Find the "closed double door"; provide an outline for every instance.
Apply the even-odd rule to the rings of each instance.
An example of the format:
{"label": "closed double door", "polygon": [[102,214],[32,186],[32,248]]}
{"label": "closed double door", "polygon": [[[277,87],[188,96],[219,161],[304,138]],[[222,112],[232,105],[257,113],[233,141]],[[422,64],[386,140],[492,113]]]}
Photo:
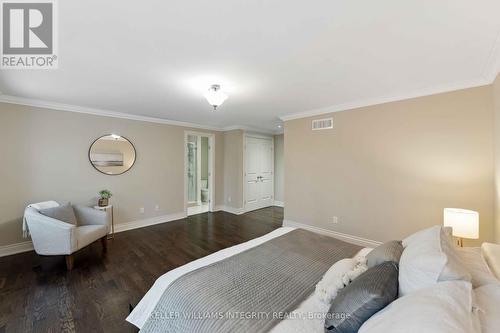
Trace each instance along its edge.
{"label": "closed double door", "polygon": [[245,150],[245,210],[248,211],[259,209],[273,205],[274,189],[274,153],[273,140],[269,138],[246,137]]}

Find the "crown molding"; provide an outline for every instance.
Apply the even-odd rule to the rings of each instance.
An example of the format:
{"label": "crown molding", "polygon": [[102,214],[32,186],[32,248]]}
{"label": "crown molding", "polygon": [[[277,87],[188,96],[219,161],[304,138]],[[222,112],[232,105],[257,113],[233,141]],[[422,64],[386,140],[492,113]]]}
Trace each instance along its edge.
{"label": "crown molding", "polygon": [[264,134],[269,135],[276,135],[281,133],[278,131],[274,131],[262,130],[262,129],[250,126],[246,126],[236,125],[234,126],[229,126],[222,128],[223,131],[227,131],[240,130],[248,132]]}
{"label": "crown molding", "polygon": [[[407,94],[378,98],[364,100],[355,102],[351,102],[285,115],[278,117],[283,121],[287,121],[354,109],[426,96],[482,86],[491,84],[496,78],[500,70],[500,33],[499,33],[496,44],[492,51],[485,67],[484,74],[479,78],[475,80],[461,82],[456,84],[444,85],[432,88],[417,90]],[[283,129],[279,130],[266,130],[250,126],[238,125],[219,127],[153,117],[143,116],[107,110],[35,99],[3,94],[0,93],[0,103],[4,103],[28,106],[53,110],[80,113],[138,121],[163,124],[183,127],[201,129],[222,132],[236,130],[240,130],[258,133],[276,135],[283,134]]]}
{"label": "crown molding", "polygon": [[145,116],[136,115],[102,109],[85,107],[74,105],[48,101],[21,97],[9,95],[0,95],[0,102],[19,105],[29,106],[48,109],[62,111],[64,111],[102,116],[131,120],[154,123],[164,124],[185,127],[195,128],[216,131],[222,131],[222,129],[218,127],[204,125],[192,123]]}
{"label": "crown molding", "polygon": [[416,90],[407,94],[377,98],[354,102],[350,102],[312,110],[296,113],[289,115],[284,115],[279,118],[283,121],[287,121],[330,113],[349,110],[364,107],[405,100],[413,98],[428,96],[442,93],[483,86],[488,85],[494,82],[500,71],[500,31],[499,31],[483,69],[480,77],[476,79],[445,85]]}
{"label": "crown molding", "polygon": [[483,76],[486,81],[490,83],[493,83],[500,71],[500,32],[499,30],[497,37],[488,57],[483,70]]}
{"label": "crown molding", "polygon": [[353,102],[344,103],[322,108],[314,109],[308,111],[296,113],[288,115],[284,115],[279,118],[283,121],[287,121],[315,116],[342,111],[352,110],[353,109],[377,105],[420,97],[428,96],[443,93],[465,89],[483,86],[491,84],[492,81],[487,80],[483,77],[473,80],[447,85],[445,85],[413,91],[406,94],[376,98]]}
{"label": "crown molding", "polygon": [[224,127],[211,126],[187,122],[177,121],[154,117],[142,116],[119,112],[95,108],[83,107],[81,106],[28,98],[9,95],[4,95],[0,94],[0,103],[4,103],[34,107],[60,111],[64,111],[102,116],[138,121],[163,124],[176,126],[222,132],[236,129],[256,131],[268,134],[274,134],[274,132],[268,131],[262,129],[239,125]]}
{"label": "crown molding", "polygon": [[223,128],[225,132],[226,131],[241,130],[247,130],[247,127],[243,126],[233,125],[235,126],[227,126]]}

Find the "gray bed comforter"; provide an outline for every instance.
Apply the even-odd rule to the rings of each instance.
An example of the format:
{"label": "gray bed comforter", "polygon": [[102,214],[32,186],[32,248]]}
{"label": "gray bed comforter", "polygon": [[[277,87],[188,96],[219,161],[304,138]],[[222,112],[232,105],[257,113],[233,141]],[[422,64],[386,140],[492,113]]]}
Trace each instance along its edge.
{"label": "gray bed comforter", "polygon": [[312,293],[316,284],[333,264],[339,260],[354,256],[362,247],[300,229],[296,229],[286,234],[270,240],[260,245],[223,260],[187,273],[172,283],[164,292],[151,315],[140,332],[183,332],[188,333],[201,332],[205,333],[240,332],[267,332]]}

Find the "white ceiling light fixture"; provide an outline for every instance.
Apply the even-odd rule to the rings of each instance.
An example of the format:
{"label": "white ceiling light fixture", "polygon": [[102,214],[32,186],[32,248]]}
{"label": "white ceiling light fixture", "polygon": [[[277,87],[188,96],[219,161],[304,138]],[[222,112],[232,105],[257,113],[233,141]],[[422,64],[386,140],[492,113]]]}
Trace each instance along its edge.
{"label": "white ceiling light fixture", "polygon": [[214,111],[221,105],[224,103],[224,102],[228,97],[221,89],[220,85],[214,84],[208,90],[205,94],[205,98],[207,99],[208,103],[214,107]]}

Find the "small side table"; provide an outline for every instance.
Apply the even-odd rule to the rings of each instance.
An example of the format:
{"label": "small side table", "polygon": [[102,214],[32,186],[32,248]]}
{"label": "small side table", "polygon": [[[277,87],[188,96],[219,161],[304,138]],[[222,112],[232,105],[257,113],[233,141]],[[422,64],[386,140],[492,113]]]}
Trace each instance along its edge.
{"label": "small side table", "polygon": [[109,205],[107,206],[102,207],[98,206],[94,206],[94,210],[95,209],[107,212],[109,211],[111,214],[111,234],[108,234],[107,240],[108,239],[114,239],[114,218],[113,209],[113,205]]}

